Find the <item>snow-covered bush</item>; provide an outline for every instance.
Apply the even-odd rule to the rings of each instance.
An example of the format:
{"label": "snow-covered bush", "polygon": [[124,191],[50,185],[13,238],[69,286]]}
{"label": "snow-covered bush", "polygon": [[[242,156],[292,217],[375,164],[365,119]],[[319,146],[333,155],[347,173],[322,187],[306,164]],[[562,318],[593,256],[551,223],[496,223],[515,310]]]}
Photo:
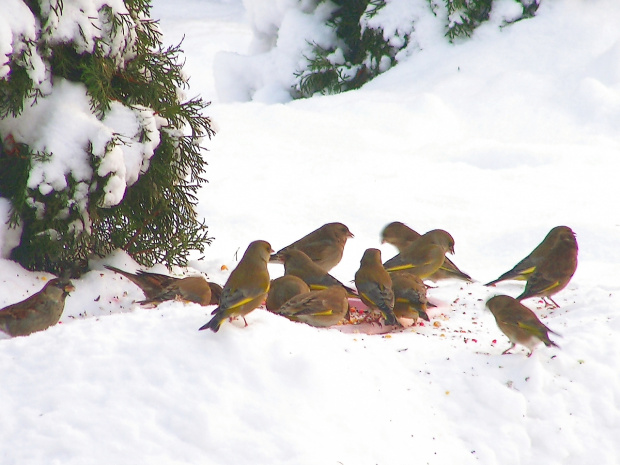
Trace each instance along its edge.
{"label": "snow-covered bush", "polygon": [[441,40],[454,41],[469,37],[480,24],[488,20],[492,10],[499,3],[510,3],[514,7],[503,8],[512,12],[501,22],[501,26],[535,15],[540,0],[280,0],[275,3],[262,0],[244,0],[254,32],[254,40],[248,57],[226,52],[220,55],[216,63],[216,78],[219,82],[218,91],[223,100],[256,100],[281,101],[321,94],[336,93],[357,88],[395,65],[421,48],[416,29],[420,19],[432,16],[444,31]]}
{"label": "snow-covered bush", "polygon": [[198,144],[202,137],[212,135],[209,119],[200,113],[208,104],[198,98],[186,101],[182,91],[187,84],[179,59],[180,47],[163,48],[156,23],[149,18],[150,0],[3,0],[3,13],[0,18],[0,100],[0,195],[12,201],[11,226],[21,229],[21,243],[11,251],[11,257],[30,269],[77,275],[86,268],[89,256],[104,254],[121,247],[143,264],[183,264],[190,250],[203,248],[208,241],[206,225],[198,221],[194,211],[195,193],[204,180],[205,163]]}

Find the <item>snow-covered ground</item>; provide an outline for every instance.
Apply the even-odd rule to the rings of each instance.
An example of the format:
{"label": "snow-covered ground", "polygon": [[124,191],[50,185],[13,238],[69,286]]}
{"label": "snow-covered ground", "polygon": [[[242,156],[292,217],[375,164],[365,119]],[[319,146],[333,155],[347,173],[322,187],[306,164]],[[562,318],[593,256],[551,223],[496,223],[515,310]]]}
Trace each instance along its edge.
{"label": "snow-covered ground", "polygon": [[[203,256],[194,256],[188,273],[202,272],[221,284],[251,240],[266,239],[277,250],[328,221],[344,222],[356,236],[347,243],[343,260],[331,273],[345,283],[351,282],[365,248],[379,247],[387,260],[396,250],[380,243],[380,231],[389,221],[402,221],[420,232],[443,227],[457,240],[454,262],[477,282],[441,281],[428,295],[439,306],[431,311],[432,323],[385,335],[354,334],[293,323],[260,309],[248,315],[248,328],[240,321],[225,323],[217,334],[196,330],[209,319],[211,308],[171,301],[149,310],[132,303],[144,297],[137,287],[103,268],[104,263],[132,270],[138,265],[121,252],[92,263],[93,271],[76,281],[59,325],[27,337],[0,340],[0,464],[344,464],[616,464],[620,462],[620,263],[619,171],[620,165],[620,5],[615,1],[544,0],[535,18],[498,30],[497,21],[481,26],[470,40],[453,45],[439,41],[441,23],[429,17],[420,23],[424,49],[356,92],[282,103],[282,90],[261,81],[260,102],[230,102],[216,95],[231,95],[253,80],[226,76],[234,53],[244,56],[252,49],[252,29],[238,0],[154,0],[153,17],[159,18],[168,45],[183,40],[192,96],[199,94],[214,104],[207,110],[219,129],[214,139],[206,142],[209,180],[200,193],[199,214],[205,218],[215,239]],[[530,358],[520,347],[511,355],[500,355],[509,344],[483,303],[493,294],[519,295],[523,285],[512,281],[490,289],[481,285],[506,271],[535,247],[552,227],[564,224],[575,230],[579,244],[579,267],[569,286],[554,298],[562,308],[548,311],[538,299],[523,301],[563,338],[554,338],[562,349],[540,347]],[[27,272],[11,261],[0,260],[0,308],[41,289],[46,274]],[[255,18],[285,15],[287,2],[251,2]],[[272,278],[283,274],[280,264],[268,265]],[[254,62],[271,58],[252,54]],[[168,272],[162,264],[153,271]],[[0,242],[8,239],[0,228]]]}

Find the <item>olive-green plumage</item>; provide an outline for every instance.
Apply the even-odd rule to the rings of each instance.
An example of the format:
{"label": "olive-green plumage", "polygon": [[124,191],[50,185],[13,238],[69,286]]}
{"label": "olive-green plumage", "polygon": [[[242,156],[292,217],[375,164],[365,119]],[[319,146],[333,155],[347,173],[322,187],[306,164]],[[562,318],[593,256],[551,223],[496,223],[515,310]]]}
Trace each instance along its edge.
{"label": "olive-green plumage", "polygon": [[8,306],[0,310],[0,331],[4,332],[11,336],[25,336],[35,332],[44,330],[56,324],[59,320],[63,312],[66,298],[69,293],[75,289],[69,279],[55,278],[47,282],[42,290],[22,301]]}
{"label": "olive-green plumage", "polygon": [[486,286],[493,285],[501,281],[510,280],[527,280],[538,266],[551,251],[559,238],[564,237],[574,237],[573,231],[568,226],[558,226],[551,229],[541,243],[528,255],[520,261],[510,270],[500,276],[496,279],[486,284]]}
{"label": "olive-green plumage", "polygon": [[500,330],[511,340],[511,346],[502,353],[505,354],[518,344],[522,345],[528,348],[530,352],[527,356],[530,356],[537,345],[542,342],[547,346],[553,346],[558,347],[557,344],[549,339],[548,332],[558,335],[542,323],[534,313],[514,298],[504,295],[499,295],[491,298],[487,301],[486,305],[492,313]]}
{"label": "olive-green plumage", "polygon": [[524,291],[516,300],[521,300],[533,297],[540,297],[548,299],[557,307],[560,307],[551,297],[565,288],[570,281],[576,270],[578,262],[578,247],[576,239],[571,230],[570,234],[563,234],[559,235],[550,251],[538,264],[533,272],[528,278]]}
{"label": "olive-green plumage", "polygon": [[236,268],[231,273],[223,288],[218,307],[212,312],[213,318],[199,329],[203,330],[209,328],[216,333],[225,319],[232,317],[239,316],[243,317],[262,304],[268,293],[270,281],[267,265],[271,253],[273,252],[269,243],[262,240],[251,242]]}
{"label": "olive-green plumage", "polygon": [[390,275],[392,280],[392,284],[395,300],[393,311],[395,315],[398,319],[403,318],[412,319],[415,324],[419,316],[428,322],[430,320],[427,314],[428,299],[427,301],[427,288],[420,278],[411,273],[403,272],[395,272]]}
{"label": "olive-green plumage", "polygon": [[294,296],[310,292],[309,286],[299,277],[292,275],[285,275],[273,280],[272,280],[266,301],[266,306],[267,310],[275,312],[284,304]]}
{"label": "olive-green plumage", "polygon": [[321,290],[308,292],[294,296],[276,312],[294,321],[302,322],[315,327],[326,327],[335,325],[344,320],[349,307],[346,290],[342,286],[337,285]]}
{"label": "olive-green plumage", "polygon": [[300,239],[281,249],[270,258],[270,262],[282,262],[281,253],[294,249],[302,251],[315,263],[325,271],[328,272],[338,264],[342,258],[345,245],[348,238],[355,237],[343,223],[329,223],[324,225]]}
{"label": "olive-green plumage", "polygon": [[[416,240],[420,238],[420,234],[401,222],[392,222],[385,227],[382,232],[382,243],[388,243],[395,246],[398,250],[401,253]],[[435,282],[444,279],[460,279],[465,281],[472,282],[471,277],[462,271],[446,256],[443,263],[438,270],[426,278]]]}
{"label": "olive-green plumage", "polygon": [[438,229],[427,232],[408,246],[400,253],[387,261],[383,265],[388,272],[401,271],[406,271],[414,274],[422,279],[429,277],[442,267],[447,252],[454,253],[454,240],[450,234],[443,230]]}
{"label": "olive-green plumage", "polygon": [[212,304],[212,296],[211,287],[207,281],[201,276],[192,276],[176,280],[165,286],[159,294],[138,302],[141,304],[157,304],[166,301],[180,299],[189,302],[197,303],[203,306],[207,306]]}
{"label": "olive-green plumage", "polygon": [[353,289],[345,285],[327,272],[317,264],[310,259],[304,252],[296,249],[291,249],[279,254],[284,264],[285,275],[291,275],[299,277],[309,286],[311,290],[320,290],[333,285],[340,285],[344,287],[351,296],[357,296],[357,292]]}
{"label": "olive-green plumage", "polygon": [[368,248],[364,253],[360,262],[360,267],[355,274],[355,283],[359,296],[363,303],[372,309],[378,309],[381,313],[387,325],[398,324],[393,311],[394,303],[394,293],[392,287],[392,281],[390,275],[383,267],[381,261],[381,253],[378,249]]}
{"label": "olive-green plumage", "polygon": [[122,275],[138,286],[143,292],[146,298],[145,300],[138,302],[142,304],[157,303],[178,298],[205,306],[217,304],[219,301],[219,297],[222,287],[215,283],[208,282],[203,278],[198,276],[181,278],[155,273],[147,272],[139,270],[134,274],[109,265],[104,265],[105,268]]}

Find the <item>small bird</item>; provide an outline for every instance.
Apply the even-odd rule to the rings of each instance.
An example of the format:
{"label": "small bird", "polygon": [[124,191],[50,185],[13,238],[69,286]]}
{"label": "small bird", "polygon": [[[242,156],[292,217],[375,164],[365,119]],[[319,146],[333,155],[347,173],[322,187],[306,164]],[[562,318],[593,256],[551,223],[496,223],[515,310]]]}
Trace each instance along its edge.
{"label": "small bird", "polygon": [[349,307],[346,290],[342,286],[334,285],[322,290],[312,291],[294,296],[289,300],[279,309],[277,313],[286,317],[291,320],[302,322],[315,327],[326,327],[335,325],[346,318]]}
{"label": "small bird", "polygon": [[[395,246],[401,253],[416,240],[422,236],[406,225],[401,222],[392,222],[385,227],[382,232],[382,243],[388,243]],[[472,282],[471,277],[462,271],[446,256],[444,262],[438,270],[427,278],[430,280],[435,281],[446,279],[460,279],[465,281]]]}
{"label": "small bird", "polygon": [[358,293],[353,289],[345,285],[327,272],[317,264],[310,259],[305,253],[300,250],[294,249],[290,249],[279,254],[284,264],[285,275],[291,275],[299,277],[309,286],[311,290],[320,290],[333,285],[340,285],[344,287],[350,295],[356,297]]}
{"label": "small bird", "polygon": [[571,228],[564,226],[556,226],[550,230],[543,240],[532,252],[519,262],[510,270],[500,276],[496,279],[484,285],[491,286],[501,281],[510,280],[527,280],[541,262],[549,253],[557,241],[561,237],[574,237],[574,233]]}
{"label": "small bird", "polygon": [[271,281],[270,289],[269,290],[266,301],[266,309],[275,313],[280,307],[293,297],[297,295],[310,292],[309,286],[299,277],[292,275],[285,275]]}
{"label": "small bird", "polygon": [[555,243],[549,252],[535,268],[532,274],[528,277],[525,288],[522,294],[516,298],[520,301],[532,297],[541,297],[550,301],[557,307],[560,307],[551,297],[565,288],[570,281],[576,270],[578,262],[578,247],[574,232],[570,234],[563,234],[559,235]]}
{"label": "small bird", "polygon": [[145,300],[138,302],[142,304],[162,302],[166,300],[173,300],[178,297],[184,300],[197,303],[204,306],[218,304],[221,291],[221,286],[215,283],[207,282],[203,277],[191,277],[181,278],[155,273],[147,272],[139,270],[134,274],[109,265],[103,265],[107,269],[113,271],[125,277],[138,286],[143,292],[146,298]]}
{"label": "small bird", "polygon": [[213,318],[198,330],[203,330],[209,328],[216,333],[225,319],[232,317],[239,316],[243,317],[262,304],[270,288],[270,280],[267,265],[270,255],[273,251],[270,244],[263,240],[258,240],[249,244],[243,256],[236,267],[231,273],[223,288],[218,307],[212,312]]}
{"label": "small bird", "polygon": [[498,295],[491,298],[487,301],[486,305],[492,313],[500,330],[511,340],[511,346],[501,354],[507,354],[517,343],[526,347],[530,350],[528,357],[531,355],[535,347],[542,341],[547,347],[554,346],[560,348],[557,344],[549,339],[548,332],[559,335],[544,325],[530,309],[526,307],[517,300],[507,295]]}
{"label": "small bird", "polygon": [[57,323],[63,313],[66,297],[75,289],[70,280],[62,278],[53,278],[39,292],[20,302],[7,306],[0,310],[0,330],[11,336],[25,336],[38,331],[42,331]]}
{"label": "small bird", "polygon": [[385,268],[388,272],[405,270],[416,275],[422,279],[427,278],[440,269],[444,262],[446,252],[454,253],[454,240],[450,234],[444,230],[438,229],[427,232],[408,246],[400,253],[383,264]]}
{"label": "small bird", "polygon": [[398,324],[393,311],[394,303],[394,293],[392,287],[392,281],[389,274],[382,265],[381,260],[381,254],[380,250],[373,248],[369,248],[364,253],[360,262],[360,267],[355,274],[355,284],[357,288],[359,296],[363,303],[372,309],[378,309],[381,313],[385,321],[385,325],[393,325]]}
{"label": "small bird", "polygon": [[393,222],[385,226],[381,234],[382,239],[382,243],[388,243],[396,247],[401,252],[414,241],[421,237],[421,234],[401,222]]}
{"label": "small bird", "polygon": [[185,301],[197,303],[203,306],[211,305],[212,299],[212,294],[211,287],[207,281],[201,276],[193,276],[175,280],[163,288],[160,293],[150,298],[137,302],[141,304],[157,304],[166,301],[180,299]]}
{"label": "small bird", "polygon": [[208,282],[208,283],[211,290],[211,298],[209,304],[210,305],[218,305],[223,290],[222,286],[214,282]]}
{"label": "small bird", "polygon": [[390,275],[392,282],[392,287],[395,299],[394,307],[393,311],[397,319],[405,318],[410,319],[415,323],[419,317],[427,321],[430,321],[427,311],[428,302],[427,297],[427,288],[419,277],[413,274],[405,272],[395,272]]}
{"label": "small bird", "polygon": [[282,262],[281,253],[294,249],[303,251],[308,257],[325,271],[328,272],[338,264],[342,258],[345,245],[348,238],[355,237],[343,223],[329,223],[324,225],[300,239],[281,249],[270,258],[270,262]]}

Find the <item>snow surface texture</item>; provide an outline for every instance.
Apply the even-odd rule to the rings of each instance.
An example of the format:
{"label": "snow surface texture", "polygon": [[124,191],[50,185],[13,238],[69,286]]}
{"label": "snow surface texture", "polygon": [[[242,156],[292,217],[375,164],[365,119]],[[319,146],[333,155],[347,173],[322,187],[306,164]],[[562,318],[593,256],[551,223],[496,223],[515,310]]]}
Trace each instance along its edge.
{"label": "snow surface texture", "polygon": [[[91,265],[95,269],[76,282],[59,325],[28,337],[0,340],[0,462],[10,464],[364,464],[616,464],[620,462],[620,316],[620,221],[617,216],[620,97],[620,5],[615,0],[543,2],[535,18],[499,30],[494,22],[481,26],[470,40],[454,45],[429,39],[440,36],[439,23],[423,20],[417,37],[430,37],[421,50],[359,91],[281,104],[281,91],[263,92],[261,102],[224,103],[216,96],[212,65],[218,50],[247,54],[254,35],[238,1],[156,0],[153,15],[160,18],[167,43],[177,43],[183,36],[192,93],[215,99],[209,110],[220,130],[208,145],[209,182],[200,193],[199,211],[216,240],[203,257],[195,257],[187,273],[203,272],[222,284],[251,240],[267,239],[276,250],[329,221],[342,221],[356,235],[347,244],[342,262],[331,273],[346,284],[352,279],[365,248],[379,247],[388,259],[396,250],[379,242],[380,230],[397,219],[422,232],[441,226],[456,238],[456,264],[476,279],[476,283],[440,282],[428,295],[439,306],[430,313],[433,323],[384,336],[315,329],[256,309],[243,321],[225,322],[218,334],[196,330],[209,319],[211,309],[173,301],[147,310],[132,303],[143,295],[132,283],[103,269],[103,262],[134,271],[138,266],[121,252]],[[519,295],[524,284],[509,282],[490,289],[481,285],[505,272],[534,248],[552,227],[563,223],[575,229],[580,248],[579,267],[569,286],[554,298],[562,307],[550,312],[536,298],[523,302],[563,338],[554,338],[563,349],[539,347],[529,359],[521,347],[511,355],[499,355],[509,344],[483,303],[493,294]],[[13,262],[1,260],[0,307],[20,300],[43,287],[43,274],[26,272]],[[231,74],[227,86],[242,89],[247,84]],[[269,265],[272,278],[283,274],[281,265]]]}

